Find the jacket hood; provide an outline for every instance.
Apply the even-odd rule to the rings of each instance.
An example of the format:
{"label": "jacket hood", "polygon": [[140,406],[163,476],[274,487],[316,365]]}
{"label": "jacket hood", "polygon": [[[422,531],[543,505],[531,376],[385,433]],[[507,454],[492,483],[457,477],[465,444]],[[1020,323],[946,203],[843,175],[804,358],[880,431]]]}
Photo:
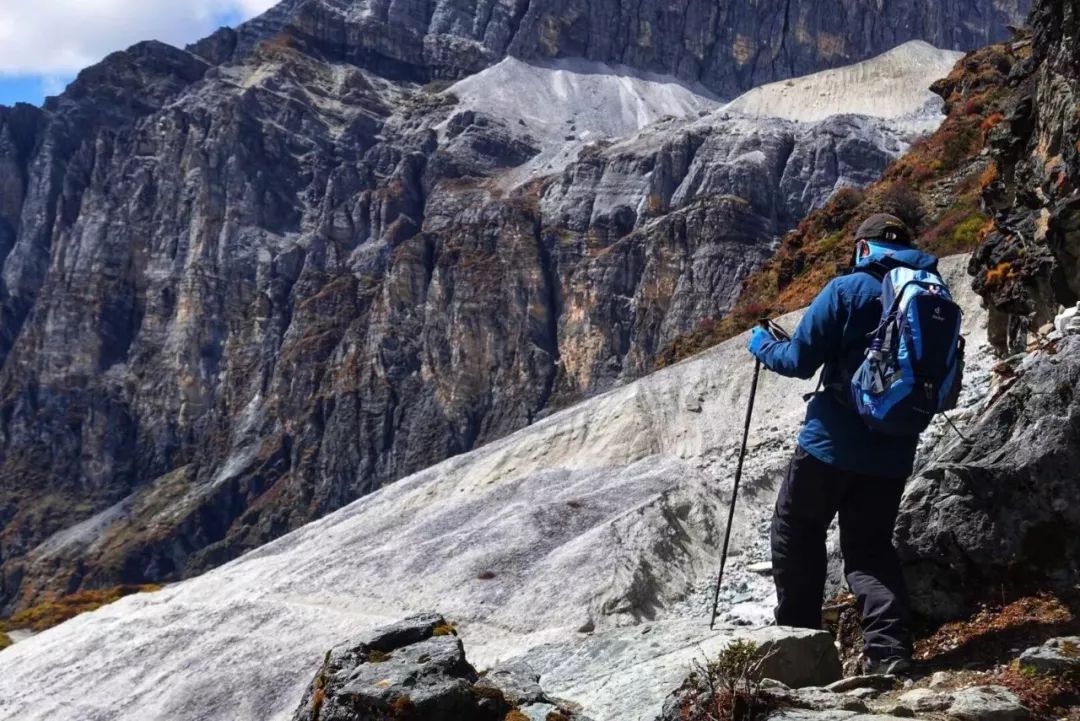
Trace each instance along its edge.
{"label": "jacket hood", "polygon": [[938,260],[935,256],[905,245],[895,245],[869,240],[870,254],[857,260],[855,264],[855,268],[861,268],[890,256],[903,265],[921,270],[936,271]]}

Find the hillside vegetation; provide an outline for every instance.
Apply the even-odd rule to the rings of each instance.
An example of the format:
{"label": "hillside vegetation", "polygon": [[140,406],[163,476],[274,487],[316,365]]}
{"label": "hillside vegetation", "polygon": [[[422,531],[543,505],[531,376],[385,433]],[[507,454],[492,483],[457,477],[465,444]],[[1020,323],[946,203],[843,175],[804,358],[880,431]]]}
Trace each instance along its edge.
{"label": "hillside vegetation", "polygon": [[848,188],[839,190],[824,207],[808,215],[796,229],[784,235],[773,258],[745,281],[734,310],[722,318],[703,321],[695,332],[681,337],[662,351],[658,365],[662,367],[690,356],[742,332],[762,318],[775,317],[807,305],[828,281],[849,269],[855,230],[868,215],[884,211],[898,215],[916,230],[920,248],[941,256],[974,250],[992,226],[981,199],[982,191],[998,179],[998,171],[987,150],[990,132],[1007,117],[1017,103],[1016,85],[1027,75],[1023,64],[1031,55],[1031,40],[1024,34],[1011,42],[992,45],[966,55],[947,77],[935,83],[931,88],[945,100],[946,119],[935,133],[915,143],[907,154],[889,165],[880,180],[864,189]]}

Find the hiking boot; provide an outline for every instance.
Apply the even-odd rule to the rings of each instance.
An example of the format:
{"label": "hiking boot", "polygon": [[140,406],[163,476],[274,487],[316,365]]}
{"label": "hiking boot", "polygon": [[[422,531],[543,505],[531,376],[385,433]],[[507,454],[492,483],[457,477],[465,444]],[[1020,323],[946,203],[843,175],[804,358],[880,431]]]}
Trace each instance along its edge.
{"label": "hiking boot", "polygon": [[861,669],[863,675],[873,675],[906,676],[911,675],[914,671],[914,665],[911,657],[901,656],[894,656],[883,659],[877,660],[866,658],[862,659]]}

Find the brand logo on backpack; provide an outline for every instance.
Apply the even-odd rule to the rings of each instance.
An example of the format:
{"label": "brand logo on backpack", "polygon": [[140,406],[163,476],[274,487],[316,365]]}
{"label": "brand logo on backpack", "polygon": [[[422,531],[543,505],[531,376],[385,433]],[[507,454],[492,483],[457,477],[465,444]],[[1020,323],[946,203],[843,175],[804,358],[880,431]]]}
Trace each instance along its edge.
{"label": "brand logo on backpack", "polygon": [[921,434],[935,414],[955,407],[961,385],[963,369],[963,340],[960,335],[962,312],[953,300],[946,284],[936,273],[900,266],[888,272],[882,280],[882,319],[873,336],[864,361],[851,379],[851,392],[856,410],[867,425],[874,429],[892,435],[909,436]]}

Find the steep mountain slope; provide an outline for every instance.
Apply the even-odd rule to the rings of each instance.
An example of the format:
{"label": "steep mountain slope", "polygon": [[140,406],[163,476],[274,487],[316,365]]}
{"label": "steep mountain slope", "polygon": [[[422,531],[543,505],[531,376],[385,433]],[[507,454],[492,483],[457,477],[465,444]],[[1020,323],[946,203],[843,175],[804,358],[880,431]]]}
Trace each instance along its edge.
{"label": "steep mountain slope", "polygon": [[928,88],[942,77],[940,70],[943,65],[953,66],[964,54],[939,49],[920,41],[912,41],[870,60],[837,69],[823,71],[800,79],[798,83],[781,81],[750,90],[727,105],[725,109],[750,115],[760,115],[814,122],[836,114],[860,114],[901,119],[914,123],[926,123],[920,129],[931,133],[940,123],[940,101]]}
{"label": "steep mountain slope", "polygon": [[1075,2],[1041,3],[1033,14],[1033,55],[1021,72],[1016,73],[1016,104],[990,136],[995,175],[981,196],[993,220],[971,266],[978,290],[985,296],[999,331],[995,339],[1000,348],[1022,349],[1029,333],[1035,332],[1054,317],[1059,305],[1072,306],[1080,299],[1080,109],[1080,66],[1076,52],[1080,42],[1080,9]]}
{"label": "steep mountain slope", "polygon": [[[698,357],[544,419],[531,427],[395,483],[228,565],[156,593],[131,597],[0,652],[0,719],[96,721],[152,718],[247,721],[288,718],[328,647],[404,615],[436,607],[459,625],[469,641],[469,658],[483,667],[497,660],[523,659],[544,673],[545,689],[582,705],[598,721],[652,721],[665,695],[677,687],[704,646],[712,654],[733,631],[709,632],[707,615],[753,362],[741,336]],[[726,621],[762,621],[772,604],[771,581],[751,569],[767,556],[767,535],[763,531],[803,413],[801,396],[813,383],[763,375],[723,601]],[[970,359],[965,413],[976,413],[989,386],[984,321],[975,293],[965,289],[965,257],[942,264],[964,307]],[[943,423],[926,438],[929,455],[943,430]],[[799,313],[781,320],[793,328]]]}
{"label": "steep mountain slope", "polygon": [[[139,45],[84,72],[65,94],[40,110],[22,107],[0,113],[0,157],[5,191],[0,209],[0,604],[9,608],[79,588],[175,579],[213,567],[387,483],[527,425],[556,408],[650,371],[660,348],[731,307],[739,282],[771,253],[772,240],[843,185],[866,183],[907,146],[911,131],[888,120],[843,115],[814,124],[749,118],[722,111],[649,123],[654,111],[629,112],[612,127],[598,113],[576,112],[560,160],[531,167],[533,159],[562,152],[549,130],[469,87],[491,79],[466,78],[456,94],[412,81],[464,75],[475,33],[448,4],[427,8],[308,1],[286,3],[237,32],[225,31],[186,52],[154,43]],[[717,101],[689,85],[640,72],[656,64],[628,50],[617,58],[636,70],[508,63],[490,69],[553,88],[562,82],[654,109],[679,96],[678,112],[707,112]],[[934,6],[927,18],[958,17],[987,29],[984,5]],[[520,17],[578,18],[573,8],[533,3]],[[785,73],[783,64],[755,69],[772,80]]]}
{"label": "steep mountain slope", "polygon": [[[944,103],[945,119],[936,130],[887,167],[879,180],[862,188],[851,188],[835,194],[825,206],[812,212],[782,239],[775,253],[764,266],[745,280],[733,311],[722,318],[712,319],[676,341],[661,353],[662,362],[676,361],[728,338],[755,323],[761,317],[787,312],[804,305],[838,272],[850,267],[852,238],[858,225],[872,213],[889,212],[904,218],[918,234],[920,247],[940,255],[973,250],[990,229],[991,210],[982,202],[982,192],[996,181],[998,175],[991,158],[993,134],[1023,101],[1018,87],[1031,72],[1032,40],[1024,33],[1009,42],[992,45],[966,55],[947,76],[934,83],[933,90]],[[997,344],[1004,331],[998,316],[992,312],[991,333]]]}

